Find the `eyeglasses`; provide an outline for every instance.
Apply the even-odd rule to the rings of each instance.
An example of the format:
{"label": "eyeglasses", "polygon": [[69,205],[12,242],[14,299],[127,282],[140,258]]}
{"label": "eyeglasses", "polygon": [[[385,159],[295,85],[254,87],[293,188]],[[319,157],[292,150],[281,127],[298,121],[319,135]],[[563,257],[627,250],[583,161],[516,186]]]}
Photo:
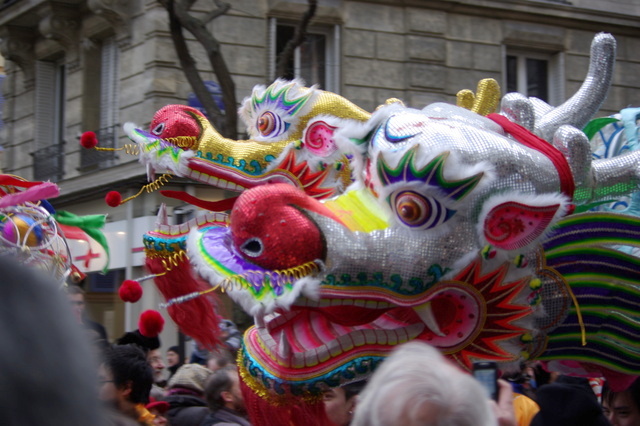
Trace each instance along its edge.
{"label": "eyeglasses", "polygon": [[106,383],[114,383],[114,380],[100,380],[97,382],[101,385],[104,385]]}

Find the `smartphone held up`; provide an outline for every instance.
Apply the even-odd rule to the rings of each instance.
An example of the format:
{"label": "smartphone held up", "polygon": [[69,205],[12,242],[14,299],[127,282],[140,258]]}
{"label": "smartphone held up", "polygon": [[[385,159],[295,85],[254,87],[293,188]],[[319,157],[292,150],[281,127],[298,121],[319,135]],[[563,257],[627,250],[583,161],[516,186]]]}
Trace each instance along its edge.
{"label": "smartphone held up", "polygon": [[487,392],[488,397],[496,401],[498,400],[498,392],[499,388],[497,382],[499,375],[496,362],[484,361],[482,362],[473,362],[473,375],[483,386]]}

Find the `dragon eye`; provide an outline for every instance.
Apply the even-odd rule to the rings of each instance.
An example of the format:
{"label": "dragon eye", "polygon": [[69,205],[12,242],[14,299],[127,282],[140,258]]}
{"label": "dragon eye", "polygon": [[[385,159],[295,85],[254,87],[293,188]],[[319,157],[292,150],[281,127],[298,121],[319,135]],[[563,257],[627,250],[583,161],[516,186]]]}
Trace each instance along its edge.
{"label": "dragon eye", "polygon": [[165,127],[165,123],[164,122],[160,122],[162,123],[157,124],[151,131],[153,134],[158,136],[162,134],[164,131]]}
{"label": "dragon eye", "polygon": [[393,199],[393,208],[400,222],[408,227],[416,229],[431,229],[445,222],[451,218],[455,212],[447,208],[439,201],[431,197],[426,197],[411,191],[404,191],[397,194]]}
{"label": "dragon eye", "polygon": [[268,111],[261,115],[258,119],[257,124],[257,128],[261,136],[268,137],[275,137],[281,134],[284,130],[285,126],[282,120],[278,115],[272,112]]}

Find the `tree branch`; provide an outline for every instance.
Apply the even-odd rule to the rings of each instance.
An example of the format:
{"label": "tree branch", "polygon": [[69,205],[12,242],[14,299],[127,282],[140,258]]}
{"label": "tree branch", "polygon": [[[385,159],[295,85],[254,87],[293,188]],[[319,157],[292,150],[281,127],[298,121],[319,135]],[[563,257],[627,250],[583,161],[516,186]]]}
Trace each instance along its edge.
{"label": "tree branch", "polygon": [[[183,2],[175,0],[159,0],[168,11],[171,18],[175,19],[181,27],[189,31],[204,48],[222,91],[222,97],[225,108],[225,125],[219,127],[223,135],[232,138],[237,138],[237,105],[235,91],[235,84],[221,53],[219,43],[206,28],[203,22],[195,18],[188,13],[188,8],[192,4],[190,0]],[[184,44],[176,45],[177,56],[184,55],[184,51],[188,52],[188,48],[180,30],[180,35]],[[208,113],[210,113],[203,99],[199,97]],[[207,97],[215,104],[209,93]],[[196,88],[192,85],[197,95]],[[198,80],[202,80],[198,74]],[[195,63],[189,55],[191,61]],[[185,68],[185,76],[187,71]]]}
{"label": "tree branch", "polygon": [[227,13],[230,10],[231,6],[229,3],[222,2],[221,0],[215,0],[215,2],[218,7],[218,8],[213,10],[206,15],[203,19],[203,22],[207,23],[216,18]]}
{"label": "tree branch", "polygon": [[284,76],[287,72],[287,66],[294,54],[296,48],[300,46],[305,41],[307,33],[307,28],[316,11],[317,5],[317,0],[308,0],[309,7],[304,14],[301,20],[296,27],[293,38],[289,40],[278,57],[276,67],[276,77]]}
{"label": "tree branch", "polygon": [[195,94],[202,104],[207,114],[222,134],[225,131],[222,119],[222,113],[208,90],[197,69],[196,63],[191,55],[182,31],[182,26],[173,12],[174,6],[174,0],[160,0],[161,4],[167,9],[169,16],[169,25],[172,39],[181,67]]}

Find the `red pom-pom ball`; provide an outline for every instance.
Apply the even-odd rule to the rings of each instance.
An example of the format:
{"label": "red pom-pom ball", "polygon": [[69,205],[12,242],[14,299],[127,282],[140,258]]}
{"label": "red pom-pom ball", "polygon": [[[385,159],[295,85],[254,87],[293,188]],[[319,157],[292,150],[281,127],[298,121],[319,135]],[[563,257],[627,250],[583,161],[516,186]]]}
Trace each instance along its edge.
{"label": "red pom-pom ball", "polygon": [[91,149],[97,146],[98,142],[97,137],[95,133],[91,131],[87,131],[82,134],[80,138],[80,143],[83,147],[87,149]]}
{"label": "red pom-pom ball", "polygon": [[125,280],[120,287],[118,291],[119,296],[122,301],[126,302],[136,303],[142,296],[143,290],[139,282],[132,280]]}
{"label": "red pom-pom ball", "polygon": [[111,207],[116,207],[120,205],[122,200],[122,197],[120,193],[116,191],[111,191],[106,194],[105,198],[105,202]]}
{"label": "red pom-pom ball", "polygon": [[158,311],[152,310],[147,310],[142,313],[139,318],[138,327],[140,332],[143,336],[152,338],[158,336],[162,331],[164,326],[165,320]]}

